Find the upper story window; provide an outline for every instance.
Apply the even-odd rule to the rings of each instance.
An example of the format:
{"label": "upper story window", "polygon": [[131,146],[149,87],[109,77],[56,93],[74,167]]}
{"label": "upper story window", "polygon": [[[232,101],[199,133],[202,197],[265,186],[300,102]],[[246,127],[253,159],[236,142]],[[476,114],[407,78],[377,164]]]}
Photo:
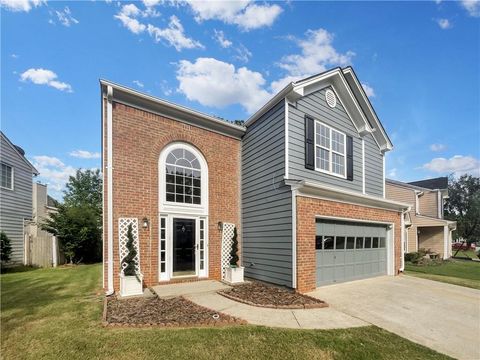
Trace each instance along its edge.
{"label": "upper story window", "polygon": [[316,170],[342,177],[346,177],[346,135],[322,123],[315,121],[315,147],[316,151],[315,162],[315,166]]}
{"label": "upper story window", "polygon": [[197,156],[187,149],[182,147],[172,149],[167,155],[165,163],[166,173],[165,171],[166,194],[165,198],[167,202],[171,202],[189,204],[201,204],[202,172],[201,166]]}
{"label": "upper story window", "polygon": [[1,187],[6,189],[13,190],[13,182],[14,184],[13,177],[13,168],[7,164],[1,163],[0,178],[1,183],[0,184]]}

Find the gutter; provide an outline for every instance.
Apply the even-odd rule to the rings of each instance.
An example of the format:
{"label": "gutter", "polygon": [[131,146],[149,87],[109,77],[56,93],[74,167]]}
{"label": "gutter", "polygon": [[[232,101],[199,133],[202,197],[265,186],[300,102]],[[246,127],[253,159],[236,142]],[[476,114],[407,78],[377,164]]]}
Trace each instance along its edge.
{"label": "gutter", "polygon": [[108,276],[107,280],[108,284],[108,290],[107,295],[110,295],[114,293],[113,277],[113,187],[113,151],[112,144],[113,128],[112,130],[113,122],[112,104],[113,96],[113,90],[112,86],[107,86],[107,162],[106,166],[107,170],[107,226],[108,270]]}

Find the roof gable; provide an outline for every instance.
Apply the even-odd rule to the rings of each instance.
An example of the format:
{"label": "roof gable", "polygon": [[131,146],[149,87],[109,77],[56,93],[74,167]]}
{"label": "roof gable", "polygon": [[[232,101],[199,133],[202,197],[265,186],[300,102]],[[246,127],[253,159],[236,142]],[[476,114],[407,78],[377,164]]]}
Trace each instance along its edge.
{"label": "roof gable", "polygon": [[11,148],[16,155],[31,168],[33,174],[38,175],[39,175],[39,173],[37,169],[28,161],[24,155],[19,152],[18,147],[11,142],[5,134],[1,131],[0,130],[0,135]]}

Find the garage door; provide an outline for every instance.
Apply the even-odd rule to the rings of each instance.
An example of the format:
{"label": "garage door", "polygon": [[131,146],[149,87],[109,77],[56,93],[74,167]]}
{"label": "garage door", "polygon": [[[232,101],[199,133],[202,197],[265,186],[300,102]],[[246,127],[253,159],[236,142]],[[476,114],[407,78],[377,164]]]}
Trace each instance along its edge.
{"label": "garage door", "polygon": [[365,278],[387,274],[387,229],[385,225],[343,222],[334,221],[318,220],[316,226],[316,280],[317,286]]}

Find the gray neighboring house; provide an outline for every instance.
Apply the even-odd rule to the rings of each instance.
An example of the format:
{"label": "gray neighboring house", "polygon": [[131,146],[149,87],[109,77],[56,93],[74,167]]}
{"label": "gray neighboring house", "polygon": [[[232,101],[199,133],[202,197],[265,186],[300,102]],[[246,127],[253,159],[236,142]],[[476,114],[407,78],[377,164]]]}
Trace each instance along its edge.
{"label": "gray neighboring house", "polygon": [[11,142],[2,131],[0,133],[1,137],[0,152],[0,160],[1,164],[0,177],[0,230],[6,233],[10,239],[12,247],[12,252],[11,261],[17,263],[23,263],[25,254],[24,243],[24,221],[32,219],[32,177],[40,174],[31,163],[26,159],[23,149]]}

